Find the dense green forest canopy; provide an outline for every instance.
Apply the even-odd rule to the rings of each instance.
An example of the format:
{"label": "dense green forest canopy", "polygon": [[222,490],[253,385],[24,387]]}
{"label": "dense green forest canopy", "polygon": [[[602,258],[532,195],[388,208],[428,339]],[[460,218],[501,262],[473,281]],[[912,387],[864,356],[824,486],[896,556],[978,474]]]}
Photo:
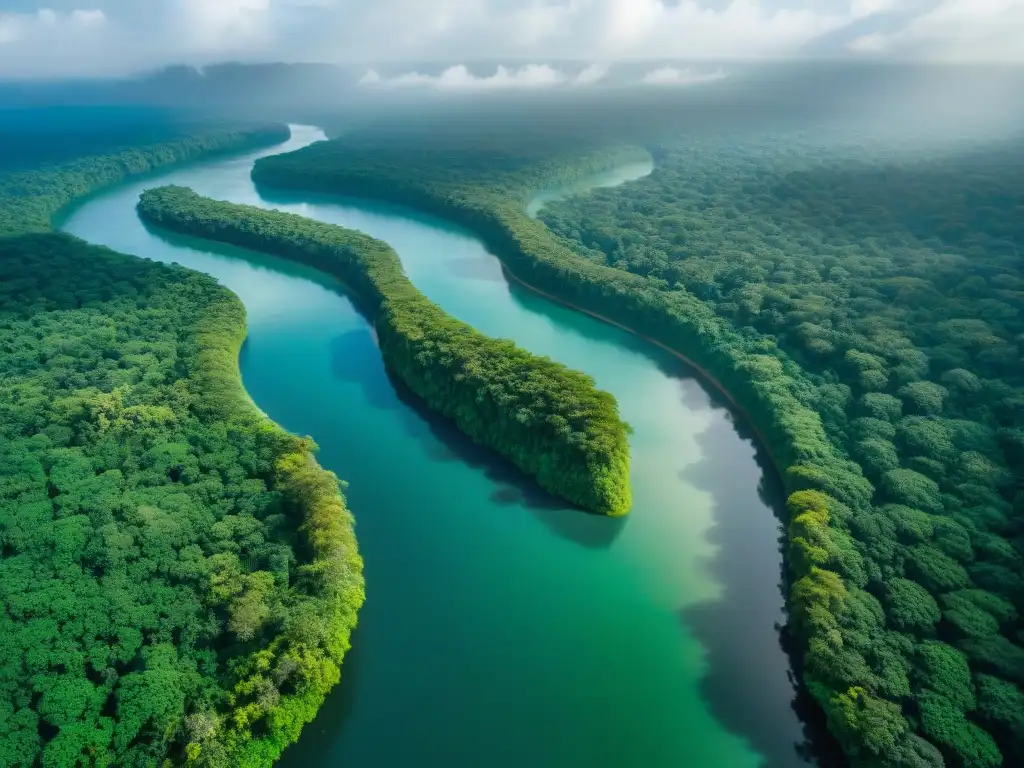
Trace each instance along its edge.
{"label": "dense green forest canopy", "polygon": [[522,207],[535,189],[621,160],[630,150],[567,149],[562,140],[511,154],[491,146],[430,139],[406,131],[407,141],[381,143],[366,132],[256,163],[254,179],[270,186],[372,196],[419,207],[474,228],[519,279],[580,307],[624,324],[691,357],[732,394],[752,419],[788,486],[791,627],[804,647],[803,678],[852,761],[861,766],[996,766],[1024,762],[1024,624],[1024,410],[1022,232],[1024,217],[1024,144],[1015,141],[952,153],[893,151],[878,143],[837,145],[796,133],[742,140],[710,136],[650,145],[659,167],[648,179],[545,207],[542,222],[528,219]]}
{"label": "dense green forest canopy", "polygon": [[[856,683],[865,690],[856,698],[847,692],[832,720],[854,753],[889,755],[888,742],[866,716],[871,696],[898,704],[886,718],[898,729],[916,728],[955,765],[997,765],[1001,748],[1005,765],[1024,761],[1024,637],[1018,615],[1024,600],[1024,363],[1024,140],[1010,140],[959,151],[885,155],[851,146],[842,151],[778,136],[738,145],[716,140],[660,146],[656,174],[623,190],[605,190],[547,207],[541,217],[576,253],[595,263],[643,277],[664,292],[684,291],[700,298],[722,319],[752,338],[769,340],[796,362],[812,388],[807,395],[837,449],[860,465],[872,491],[868,502],[845,509],[833,526],[852,535],[857,564],[826,553],[830,545],[809,522],[793,523],[806,554],[834,567],[862,607],[845,606],[833,647],[812,644],[807,659],[808,678],[838,689]],[[996,688],[1015,703],[1017,714],[993,701]]]}
{"label": "dense green forest canopy", "polygon": [[374,323],[385,362],[407,385],[475,441],[498,451],[539,481],[543,487],[587,509],[605,514],[624,514],[630,507],[627,431],[611,395],[597,389],[592,379],[549,359],[530,354],[509,341],[491,339],[451,317],[420,293],[406,277],[397,254],[386,244],[355,231],[306,219],[301,216],[211,200],[182,187],[163,187],[143,192],[138,210],[145,221],[188,234],[219,240],[294,259],[339,277],[351,289]]}
{"label": "dense green forest canopy", "polygon": [[[164,766],[166,761],[201,766],[268,766],[314,715],[336,680],[363,595],[362,565],[337,478],[316,465],[311,441],[287,434],[258,412],[241,387],[236,357],[245,334],[244,309],[237,298],[206,275],[137,259],[47,231],[61,205],[129,175],[216,153],[262,146],[287,138],[285,127],[210,130],[108,155],[64,160],[43,168],[0,174],[0,606],[0,766]],[[120,148],[124,135],[95,129],[95,144]]]}
{"label": "dense green forest canopy", "polygon": [[164,758],[211,765],[267,765],[313,715],[334,682],[362,596],[361,564],[335,478],[315,465],[309,442],[287,434],[256,411],[239,385],[236,354],[245,334],[244,311],[238,299],[204,275],[98,249],[64,235],[42,234],[0,239],[0,603],[0,635],[6,640],[0,671],[0,765],[74,765],[78,759],[105,765],[161,765]]}

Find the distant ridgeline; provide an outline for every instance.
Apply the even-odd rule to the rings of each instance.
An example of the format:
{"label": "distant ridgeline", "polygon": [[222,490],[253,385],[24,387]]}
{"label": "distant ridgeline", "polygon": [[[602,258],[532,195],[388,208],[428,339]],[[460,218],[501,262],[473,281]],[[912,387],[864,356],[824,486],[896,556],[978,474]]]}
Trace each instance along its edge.
{"label": "distant ridgeline", "polygon": [[337,478],[315,463],[313,442],[286,433],[261,414],[242,389],[237,359],[246,332],[244,308],[238,298],[205,274],[127,256],[46,229],[58,208],[109,183],[176,162],[278,142],[288,136],[286,127],[218,133],[85,160],[38,172],[0,177],[0,346],[0,765],[7,767],[95,765],[269,766],[311,720],[335,683],[363,597],[362,564]]}
{"label": "distant ridgeline", "polygon": [[592,379],[551,360],[525,352],[510,341],[491,339],[450,316],[419,292],[407,278],[397,255],[387,244],[351,230],[306,219],[301,216],[211,200],[182,187],[165,187],[144,192],[137,207],[144,221],[179,232],[263,251],[310,265],[340,279],[352,291],[376,327],[382,354],[387,365],[435,410],[454,421],[474,441],[500,452],[551,492],[583,508],[608,515],[624,514],[630,507],[627,425],[620,419],[614,397],[596,388]]}
{"label": "distant ridgeline", "polygon": [[1024,336],[1024,279],[1021,275],[1024,152],[1011,146],[942,163],[918,155],[913,163],[838,167],[821,159],[821,147],[789,146],[776,139],[741,148],[727,139],[659,148],[656,173],[642,181],[549,205],[541,217],[563,237],[524,213],[524,203],[538,190],[629,157],[629,150],[509,153],[493,146],[384,142],[364,133],[258,161],[252,175],[261,186],[366,196],[406,204],[462,224],[480,235],[519,280],[575,306],[620,323],[689,357],[732,396],[760,433],[787,486],[790,629],[803,641],[803,679],[852,762],[860,766],[1024,766],[1024,627],[1019,620],[1024,603],[1024,374],[1020,346]]}

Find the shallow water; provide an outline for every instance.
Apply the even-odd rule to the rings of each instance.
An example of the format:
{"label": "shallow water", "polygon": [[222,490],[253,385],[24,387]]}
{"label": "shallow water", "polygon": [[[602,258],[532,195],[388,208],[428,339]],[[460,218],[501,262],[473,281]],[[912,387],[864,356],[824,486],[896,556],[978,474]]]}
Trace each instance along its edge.
{"label": "shallow water", "polygon": [[[338,689],[281,763],[286,766],[617,766],[727,768],[806,765],[797,752],[803,736],[776,624],[783,622],[775,494],[749,438],[739,433],[728,410],[702,387],[683,363],[623,332],[508,284],[495,257],[467,232],[402,208],[343,199],[260,196],[248,174],[255,159],[324,138],[317,129],[295,126],[289,143],[265,151],[177,170],[96,195],[66,216],[61,229],[115,249],[208,272],[240,295],[248,311],[249,335],[240,357],[244,384],[259,407],[290,431],[312,435],[321,447],[320,462],[346,480],[366,569],[368,597]],[[633,511],[623,519],[602,518],[567,508],[425,411],[386,375],[368,325],[329,278],[271,257],[150,232],[133,210],[142,189],[168,183],[184,184],[215,198],[273,207],[362,230],[393,245],[415,285],[455,316],[484,331],[584,371],[617,397],[623,416],[631,425]],[[637,167],[591,179],[589,186],[623,182],[647,171]],[[541,202],[588,186],[578,184],[539,196]]]}

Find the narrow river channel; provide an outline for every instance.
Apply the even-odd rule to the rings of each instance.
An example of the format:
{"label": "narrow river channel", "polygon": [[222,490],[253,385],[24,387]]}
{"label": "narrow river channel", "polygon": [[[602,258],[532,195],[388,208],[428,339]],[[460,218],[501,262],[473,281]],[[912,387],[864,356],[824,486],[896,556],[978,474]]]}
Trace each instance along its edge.
{"label": "narrow river channel", "polygon": [[[291,141],[261,152],[187,167],[98,194],[65,215],[62,230],[127,253],[180,264],[211,274],[243,298],[250,332],[240,358],[244,384],[258,406],[290,431],[313,436],[321,447],[319,461],[350,483],[347,492],[365,562],[368,596],[339,687],[282,762],[286,767],[602,767],[784,768],[809,764],[799,755],[804,738],[777,626],[783,621],[775,480],[760,464],[753,444],[726,409],[680,361],[616,329],[508,284],[495,257],[467,232],[405,209],[345,199],[261,197],[248,176],[255,158],[298,148],[325,136],[316,128],[294,126]],[[614,395],[631,426],[633,510],[625,519],[605,519],[568,509],[431,417],[388,379],[367,324],[329,278],[277,259],[149,232],[133,210],[142,189],[168,183],[186,185],[217,199],[274,207],[364,231],[393,245],[415,285],[452,314],[482,330],[586,372]],[[593,179],[590,185],[619,183],[648,170],[633,168]]]}

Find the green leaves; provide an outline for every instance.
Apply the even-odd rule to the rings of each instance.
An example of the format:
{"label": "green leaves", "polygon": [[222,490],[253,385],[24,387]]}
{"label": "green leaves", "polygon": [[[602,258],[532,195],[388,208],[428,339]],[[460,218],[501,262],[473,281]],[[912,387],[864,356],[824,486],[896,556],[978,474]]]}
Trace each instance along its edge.
{"label": "green leaves", "polygon": [[917,698],[921,719],[921,726],[924,733],[949,754],[953,755],[957,763],[972,768],[987,768],[1002,765],[1002,756],[992,736],[975,724],[968,721],[960,708],[947,698],[931,690],[925,690],[919,694]]}
{"label": "green leaves", "polygon": [[892,752],[907,729],[907,725],[898,707],[890,702],[872,696],[862,688],[854,687],[829,700],[826,706],[830,727],[843,744],[848,753],[864,758],[875,756],[886,756]]}
{"label": "green leaves", "polygon": [[[362,566],[337,479],[315,464],[310,443],[286,434],[255,411],[238,380],[237,353],[245,331],[241,303],[209,277],[96,248],[64,235],[49,234],[0,239],[0,351],[0,402],[0,638],[0,765],[156,765],[196,743],[207,765],[240,765],[251,751],[266,765],[298,734],[333,685],[363,598]],[[292,572],[317,574],[295,586],[287,575]],[[257,689],[259,710],[240,691]],[[311,615],[318,631],[301,633]],[[200,719],[217,727],[188,729]],[[267,668],[283,671],[278,678],[262,674]]]}
{"label": "green leaves", "polygon": [[920,685],[933,690],[943,696],[963,711],[973,710],[976,704],[970,670],[965,656],[954,648],[944,643],[936,641],[924,641],[917,649],[916,669]]}
{"label": "green leaves", "polygon": [[929,592],[916,582],[906,579],[895,579],[885,584],[885,599],[886,613],[893,627],[897,630],[931,634],[941,617],[938,604]]}

